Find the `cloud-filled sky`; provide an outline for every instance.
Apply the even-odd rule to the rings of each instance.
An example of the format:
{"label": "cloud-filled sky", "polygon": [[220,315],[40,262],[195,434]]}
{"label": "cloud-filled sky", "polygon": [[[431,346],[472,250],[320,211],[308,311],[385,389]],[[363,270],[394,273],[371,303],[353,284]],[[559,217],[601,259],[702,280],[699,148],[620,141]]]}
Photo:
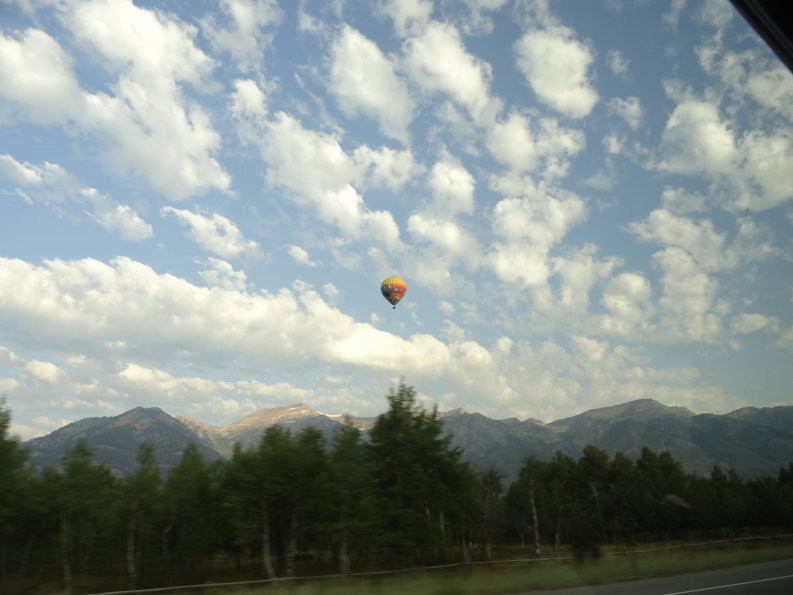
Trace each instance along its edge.
{"label": "cloud-filled sky", "polygon": [[[27,439],[85,417],[115,415],[140,405],[224,426],[259,408],[304,403],[324,412],[374,416],[384,410],[387,390],[403,376],[428,407],[463,408],[493,417],[550,420],[642,397],[703,412],[727,412],[742,406],[793,405],[793,77],[726,0],[548,2],[541,0],[281,0],[0,0],[0,394],[13,414],[12,432]],[[393,274],[408,281],[406,298],[394,310],[379,294],[379,281]]]}

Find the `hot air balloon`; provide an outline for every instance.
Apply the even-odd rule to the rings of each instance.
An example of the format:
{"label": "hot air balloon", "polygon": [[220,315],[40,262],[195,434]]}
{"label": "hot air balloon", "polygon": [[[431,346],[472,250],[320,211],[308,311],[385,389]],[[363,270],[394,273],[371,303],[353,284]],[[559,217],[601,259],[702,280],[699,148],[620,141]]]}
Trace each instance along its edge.
{"label": "hot air balloon", "polygon": [[404,296],[407,290],[407,285],[405,281],[398,277],[388,277],[381,284],[381,293],[392,305],[395,310],[396,305]]}

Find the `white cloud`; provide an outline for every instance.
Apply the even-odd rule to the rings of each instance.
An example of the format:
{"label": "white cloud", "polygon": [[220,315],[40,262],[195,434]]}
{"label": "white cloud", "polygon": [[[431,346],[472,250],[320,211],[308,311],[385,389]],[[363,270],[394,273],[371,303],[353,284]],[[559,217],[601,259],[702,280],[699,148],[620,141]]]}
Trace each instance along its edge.
{"label": "white cloud", "polygon": [[[0,174],[15,183],[26,186],[41,184],[42,178],[41,172],[37,171],[38,168],[33,167],[28,163],[21,164],[9,154],[0,155]],[[51,167],[52,165],[45,162],[43,167]]]}
{"label": "white cloud", "polygon": [[220,52],[229,52],[238,70],[245,72],[262,70],[263,55],[270,43],[270,37],[262,32],[266,26],[277,24],[281,17],[281,11],[275,0],[221,0],[221,8],[230,21],[229,28],[220,27],[211,15],[203,19],[201,24],[214,49]]}
{"label": "white cloud", "polygon": [[476,182],[474,178],[463,166],[460,161],[445,151],[441,157],[433,166],[430,173],[429,186],[433,193],[434,200],[433,207],[440,214],[454,216],[460,213],[472,215],[474,207],[474,192]]}
{"label": "white cloud", "polygon": [[[336,138],[331,135],[307,130],[292,116],[279,112],[270,127],[262,149],[263,155],[268,167],[267,178],[270,185],[283,187],[290,191],[290,197],[299,204],[313,207],[322,222],[335,226],[349,239],[367,238],[394,250],[400,245],[399,230],[389,211],[372,211],[366,208],[363,198],[352,184],[357,181],[363,181],[364,175],[370,165],[375,165],[373,179],[386,179],[390,178],[377,165],[383,161],[369,160],[362,166],[344,152]],[[357,155],[373,155],[368,151]],[[394,163],[404,165],[398,158]]]}
{"label": "white cloud", "polygon": [[26,370],[38,379],[53,384],[58,382],[64,379],[64,373],[59,367],[49,362],[35,360],[27,362]]}
{"label": "white cloud", "polygon": [[462,2],[466,10],[461,13],[455,20],[466,35],[473,35],[482,36],[492,33],[494,26],[493,20],[490,13],[498,11],[504,7],[508,0],[463,0]]}
{"label": "white cloud", "polygon": [[213,156],[220,143],[219,135],[212,129],[208,115],[197,103],[185,101],[179,84],[188,84],[201,91],[213,88],[209,78],[215,63],[192,43],[196,29],[162,13],[137,7],[129,0],[105,0],[96,2],[61,6],[63,20],[77,43],[104,62],[104,66],[118,77],[110,92],[90,93],[81,89],[72,69],[71,60],[57,42],[41,30],[28,29],[19,40],[2,36],[0,47],[5,58],[0,66],[0,121],[9,117],[38,124],[52,124],[68,127],[73,126],[82,133],[100,139],[104,146],[103,158],[110,169],[144,177],[153,188],[176,200],[215,189],[226,190],[231,179]]}
{"label": "white cloud", "polygon": [[527,119],[519,113],[512,111],[505,121],[497,122],[489,131],[488,146],[491,153],[501,162],[518,171],[531,171],[535,169],[537,162],[537,147]]}
{"label": "white cloud", "polygon": [[668,11],[663,14],[662,21],[664,25],[673,31],[676,31],[679,23],[680,15],[686,4],[686,0],[672,0],[670,5]]}
{"label": "white cloud", "polygon": [[540,189],[525,198],[509,198],[499,201],[493,210],[492,227],[496,235],[506,240],[517,241],[538,246],[546,250],[559,242],[566,234],[572,226],[583,221],[585,217],[585,207],[583,201],[574,194],[559,191],[556,197],[544,189]]}
{"label": "white cloud", "polygon": [[716,104],[690,99],[678,103],[666,123],[663,135],[662,156],[659,169],[673,173],[686,174],[700,173],[704,171],[712,175],[727,173],[737,161],[738,153],[734,137],[728,125],[720,119]]}
{"label": "white cloud", "polygon": [[449,219],[433,218],[424,214],[413,214],[408,221],[408,231],[419,241],[429,241],[441,249],[444,258],[454,261],[463,260],[469,262],[471,267],[475,268],[481,256],[481,249],[475,237],[464,229],[460,225]]}
{"label": "white cloud", "polygon": [[392,19],[394,24],[394,30],[398,36],[403,37],[412,32],[423,28],[429,21],[433,11],[433,4],[432,0],[382,0],[378,6],[381,12]]}
{"label": "white cloud", "polygon": [[639,273],[629,272],[617,275],[609,281],[603,291],[600,302],[608,311],[607,315],[596,316],[596,323],[600,332],[632,340],[649,337],[652,326],[651,322],[654,311],[652,303],[652,290],[647,279]]}
{"label": "white cloud", "polygon": [[753,221],[743,218],[737,220],[737,232],[733,241],[729,242],[725,234],[719,233],[711,220],[707,219],[695,220],[677,215],[663,209],[655,209],[643,222],[633,223],[629,226],[630,230],[643,240],[657,243],[663,246],[674,246],[684,250],[695,259],[699,267],[708,272],[734,269],[743,264],[768,258],[776,252],[767,233]]}
{"label": "white cloud", "polygon": [[293,245],[289,247],[288,252],[289,254],[295,262],[311,267],[317,266],[317,263],[313,262],[310,257],[308,252],[303,248],[297,245]]}
{"label": "white cloud", "polygon": [[660,150],[660,160],[654,165],[661,171],[686,175],[704,175],[721,188],[728,198],[727,206],[736,209],[749,209],[763,210],[775,207],[793,199],[793,189],[788,182],[789,172],[793,167],[793,137],[787,129],[781,129],[772,133],[752,129],[737,139],[732,123],[722,119],[716,104],[683,95],[666,123]]}
{"label": "white cloud", "polygon": [[607,62],[612,73],[617,76],[623,76],[628,72],[629,66],[629,60],[618,50],[610,50],[607,54]]}
{"label": "white cloud", "polygon": [[242,271],[238,271],[234,270],[231,264],[223,260],[217,259],[213,257],[208,257],[206,264],[207,268],[199,273],[200,277],[206,282],[208,286],[231,290],[244,291],[247,286],[247,275]]}
{"label": "white cloud", "polygon": [[254,254],[258,252],[259,248],[258,244],[251,240],[245,240],[235,223],[223,216],[216,213],[208,217],[197,213],[182,209],[167,206],[162,208],[161,213],[164,216],[168,214],[174,215],[182,223],[188,225],[190,236],[194,241],[205,249],[224,258],[235,258],[243,254]]}
{"label": "white cloud", "polygon": [[354,29],[346,25],[334,42],[331,52],[331,63],[329,77],[329,89],[335,96],[342,110],[351,118],[361,114],[377,119],[382,134],[406,144],[410,141],[408,128],[412,120],[413,102],[406,85],[397,75],[393,64],[380,50],[375,43]]}
{"label": "white cloud", "polygon": [[109,231],[118,231],[123,239],[129,241],[141,241],[153,236],[152,226],[147,223],[129,206],[120,204],[99,193],[94,189],[83,189],[83,195],[91,206],[90,217]]}
{"label": "white cloud", "polygon": [[12,155],[0,155],[0,175],[19,185],[17,189],[23,195],[43,202],[58,203],[79,198],[83,189],[76,178],[60,165],[44,161],[41,165],[32,164],[28,162],[20,163]]}
{"label": "white cloud", "polygon": [[696,213],[705,211],[709,200],[704,195],[678,187],[667,187],[662,191],[661,200],[661,204],[664,209],[672,213],[683,215],[690,213]]}
{"label": "white cloud", "polygon": [[404,45],[405,67],[410,76],[425,89],[448,94],[452,99],[465,108],[475,124],[482,125],[490,125],[501,109],[501,101],[490,96],[491,66],[467,51],[458,31],[451,24],[432,21],[419,35],[407,39]]}
{"label": "white cloud", "polygon": [[775,343],[776,346],[780,348],[789,350],[789,351],[793,352],[793,325],[781,332],[779,339]]}
{"label": "white cloud", "polygon": [[238,118],[252,117],[257,118],[261,118],[267,115],[266,97],[265,94],[260,88],[255,81],[248,79],[239,79],[234,81],[234,91],[231,97],[231,104],[230,108],[233,115]]}
{"label": "white cloud", "polygon": [[488,149],[497,160],[517,172],[535,171],[544,162],[545,168],[542,175],[547,179],[566,176],[569,158],[583,150],[585,143],[585,137],[581,131],[560,127],[555,119],[543,118],[532,121],[526,116],[513,111],[509,115],[506,120],[497,122],[490,130],[487,142]]}
{"label": "white cloud", "polygon": [[644,112],[638,97],[632,96],[626,99],[614,98],[608,102],[608,109],[620,117],[634,130],[638,129],[643,117]]}
{"label": "white cloud", "polygon": [[757,313],[744,313],[735,317],[732,321],[732,328],[734,332],[741,334],[747,334],[763,330],[778,331],[778,319]]}
{"label": "white cloud", "polygon": [[574,118],[581,118],[588,115],[598,100],[598,95],[591,85],[589,69],[593,60],[591,50],[584,44],[573,38],[572,31],[562,26],[547,30],[529,30],[515,44],[515,50],[517,66],[525,76],[529,85],[540,100],[565,115]]}
{"label": "white cloud", "polygon": [[171,95],[161,86],[171,80],[187,82],[199,88],[207,86],[207,78],[216,65],[212,59],[195,46],[193,39],[197,31],[195,27],[182,22],[165,12],[144,9],[137,6],[130,0],[100,0],[89,3],[74,3],[66,8],[64,17],[71,30],[86,45],[93,48],[120,70],[127,72],[130,80],[152,91],[160,91],[165,93],[164,97]]}
{"label": "white cloud", "polygon": [[422,166],[416,162],[410,150],[395,150],[384,146],[376,150],[364,145],[356,148],[351,156],[357,170],[356,178],[362,188],[375,187],[383,187],[393,192],[397,192],[423,172]]}
{"label": "white cloud", "polygon": [[662,317],[659,323],[659,338],[671,342],[688,341],[714,343],[720,339],[723,330],[722,326],[723,306],[718,300],[718,283],[700,268],[692,256],[679,248],[671,247],[655,254],[653,258],[662,271],[662,281],[663,293],[659,300]]}
{"label": "white cloud", "polygon": [[[37,124],[60,124],[77,117],[84,106],[84,98],[72,69],[72,61],[55,40],[46,33],[37,29],[28,29],[14,38],[0,34],[0,53],[3,57],[0,66],[0,124],[19,119],[27,120]],[[52,101],[52,97],[58,97],[59,101]]]}
{"label": "white cloud", "polygon": [[299,365],[302,361],[350,364],[367,368],[426,374],[442,373],[442,368],[435,367],[448,359],[448,347],[428,335],[415,335],[405,339],[354,321],[348,316],[324,302],[316,292],[306,287],[296,292],[284,289],[275,294],[251,294],[227,288],[196,286],[172,275],[160,275],[147,266],[127,258],[117,258],[109,265],[90,259],[75,261],[48,261],[41,268],[19,260],[0,258],[0,319],[7,328],[23,329],[34,341],[66,346],[73,351],[83,349],[88,353],[102,348],[96,341],[121,339],[132,344],[145,344],[153,356],[165,363],[190,353],[199,359],[233,353],[261,366]]}
{"label": "white cloud", "polygon": [[20,163],[10,155],[0,155],[0,175],[21,186],[16,191],[28,200],[33,199],[52,205],[63,205],[69,200],[83,205],[89,217],[108,231],[118,232],[125,241],[141,241],[153,236],[153,229],[131,207],[119,203],[100,193],[96,189],[83,187],[75,177],[62,167],[56,164],[45,162],[40,165],[34,165],[26,162]]}
{"label": "white cloud", "polygon": [[[557,296],[548,295],[549,303],[544,304],[539,300],[534,301],[540,306],[545,306],[553,309],[555,315],[565,317],[567,323],[580,324],[580,317],[588,314],[590,292],[601,281],[610,277],[615,268],[621,264],[621,259],[615,257],[597,258],[597,249],[594,245],[590,244],[580,249],[565,255],[552,258],[553,272],[560,280]],[[579,320],[575,321],[575,316],[579,316]]]}

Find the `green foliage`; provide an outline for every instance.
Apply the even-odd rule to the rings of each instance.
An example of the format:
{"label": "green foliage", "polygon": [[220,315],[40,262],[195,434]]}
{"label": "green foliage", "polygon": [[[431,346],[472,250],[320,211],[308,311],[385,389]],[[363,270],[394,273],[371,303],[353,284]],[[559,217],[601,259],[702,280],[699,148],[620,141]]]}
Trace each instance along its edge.
{"label": "green foliage", "polygon": [[90,592],[225,580],[360,571],[451,562],[498,559],[498,552],[520,541],[525,556],[572,551],[582,562],[620,544],[676,539],[724,538],[750,532],[790,531],[793,527],[793,462],[776,476],[745,481],[733,471],[715,467],[708,478],[687,474],[669,453],[644,449],[636,460],[588,446],[576,460],[558,451],[549,462],[528,456],[515,482],[505,488],[496,472],[475,473],[445,435],[436,410],[428,411],[418,404],[414,389],[402,382],[387,394],[388,410],[378,418],[368,436],[348,424],[338,430],[329,445],[318,430],[308,427],[295,434],[280,426],[269,427],[251,447],[236,446],[229,460],[207,465],[194,444],[184,450],[181,460],[163,480],[151,445],[140,445],[137,471],[121,480],[95,461],[86,440],[79,441],[64,453],[60,466],[34,473],[17,441],[7,436],[10,413],[0,406],[0,592],[27,592],[40,583],[48,591]]}
{"label": "green foliage", "polygon": [[[453,538],[461,538],[462,529],[453,522],[464,516],[465,500],[474,497],[468,466],[462,462],[460,451],[450,446],[450,438],[444,435],[436,410],[428,412],[417,404],[415,390],[401,381],[396,390],[391,389],[388,395],[389,410],[378,418],[370,433],[368,449],[376,497],[381,511],[382,532],[379,537],[380,544],[388,549],[400,562],[414,562],[417,555],[425,559],[432,551],[439,555]],[[457,530],[458,536],[450,535],[449,530]]]}

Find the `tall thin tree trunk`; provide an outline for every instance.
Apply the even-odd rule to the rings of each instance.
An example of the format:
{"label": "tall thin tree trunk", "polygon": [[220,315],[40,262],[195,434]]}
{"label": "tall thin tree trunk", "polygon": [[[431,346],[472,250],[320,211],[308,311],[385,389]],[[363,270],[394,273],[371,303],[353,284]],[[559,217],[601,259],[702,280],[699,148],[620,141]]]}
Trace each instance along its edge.
{"label": "tall thin tree trunk", "polygon": [[17,570],[17,576],[21,578],[26,576],[29,562],[32,554],[34,541],[34,537],[32,534],[28,534],[25,543],[22,559]]}
{"label": "tall thin tree trunk", "polygon": [[554,554],[557,552],[560,544],[560,531],[561,525],[562,507],[561,503],[558,507],[557,514],[555,531],[554,542],[554,548],[553,550]]}
{"label": "tall thin tree trunk", "polygon": [[276,578],[276,576],[273,565],[271,547],[271,529],[268,509],[265,497],[266,496],[262,495],[260,504],[261,526],[261,562],[267,578]]}
{"label": "tall thin tree trunk", "polygon": [[163,555],[167,558],[169,554],[169,539],[170,533],[173,529],[175,525],[175,516],[173,512],[172,512],[169,518],[169,523],[163,530],[161,536],[162,551]]}
{"label": "tall thin tree trunk", "polygon": [[351,565],[349,553],[349,532],[347,529],[343,529],[340,533],[339,554],[339,570],[341,574],[348,574],[351,570]]}
{"label": "tall thin tree trunk", "polygon": [[126,554],[127,584],[129,590],[135,589],[137,585],[136,546],[136,537],[138,514],[138,504],[135,500],[131,506],[126,538]]}
{"label": "tall thin tree trunk", "polygon": [[533,531],[534,535],[535,554],[538,556],[541,554],[537,512],[534,494],[534,484],[533,479],[530,482],[529,489],[530,503],[532,514]]}
{"label": "tall thin tree trunk", "polygon": [[294,574],[294,563],[296,556],[297,547],[296,542],[296,537],[298,522],[297,514],[293,512],[289,528],[289,533],[287,541],[287,552],[285,573],[287,577],[292,577]]}
{"label": "tall thin tree trunk", "polygon": [[60,549],[64,586],[64,592],[69,594],[72,590],[72,583],[73,585],[70,545],[70,529],[68,515],[66,511],[62,511],[60,515]]}
{"label": "tall thin tree trunk", "polygon": [[4,582],[8,577],[8,568],[7,564],[8,556],[8,532],[6,524],[2,525],[2,537],[0,540],[0,582]]}

